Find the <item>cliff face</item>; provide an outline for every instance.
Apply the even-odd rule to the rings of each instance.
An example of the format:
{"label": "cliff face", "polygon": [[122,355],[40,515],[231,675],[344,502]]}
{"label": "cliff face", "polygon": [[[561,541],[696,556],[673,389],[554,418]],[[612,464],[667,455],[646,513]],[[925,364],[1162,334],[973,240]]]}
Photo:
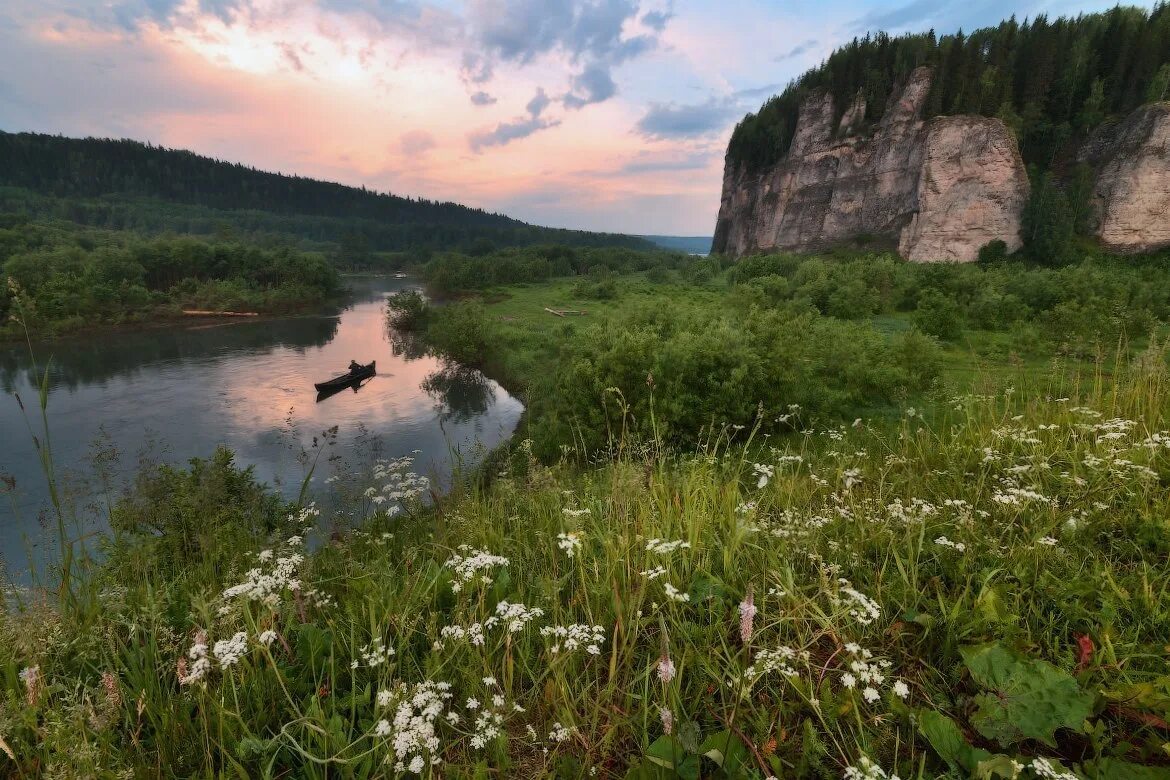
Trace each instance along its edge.
{"label": "cliff face", "polygon": [[750,174],[742,167],[726,167],[713,251],[739,255],[755,251],[783,250],[812,251],[858,239],[883,238],[897,245],[902,256],[915,261],[974,261],[981,246],[992,240],[1001,239],[1013,250],[1020,246],[1019,225],[1029,183],[1013,137],[999,119],[961,116],[924,121],[920,117],[932,82],[929,68],[915,70],[869,137],[852,132],[865,115],[865,105],[857,98],[834,129],[835,105],[827,93],[812,94],[802,105],[792,145],[784,161],[760,173]]}
{"label": "cliff face", "polygon": [[1147,252],[1170,246],[1170,101],[1142,106],[1119,123],[1098,129],[1081,151],[1080,159],[1098,168],[1092,204],[1096,233],[1106,247],[1122,253]]}

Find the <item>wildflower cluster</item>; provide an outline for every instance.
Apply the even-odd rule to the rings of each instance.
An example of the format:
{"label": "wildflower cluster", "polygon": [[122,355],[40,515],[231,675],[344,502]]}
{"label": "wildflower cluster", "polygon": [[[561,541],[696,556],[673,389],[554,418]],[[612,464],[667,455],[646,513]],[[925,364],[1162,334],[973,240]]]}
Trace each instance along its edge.
{"label": "wildflower cluster", "polygon": [[430,480],[412,471],[414,457],[407,456],[395,459],[378,459],[373,468],[373,480],[382,485],[369,487],[364,495],[377,507],[388,504],[383,511],[392,516],[400,512],[412,502],[416,501],[430,489]]}
{"label": "wildflower cluster", "polygon": [[857,766],[851,766],[846,768],[843,776],[843,780],[901,780],[896,774],[888,773],[866,756],[862,756],[859,760]]}
{"label": "wildflower cluster", "polygon": [[961,542],[954,542],[944,535],[938,537],[933,541],[936,545],[953,549],[959,552],[964,552],[966,549],[966,545]]}
{"label": "wildflower cluster", "polygon": [[847,579],[838,578],[840,596],[834,598],[837,603],[849,606],[849,615],[856,619],[861,625],[869,625],[881,617],[881,607],[869,597],[853,588]]}
{"label": "wildflower cluster", "polygon": [[460,715],[453,709],[444,712],[453,696],[450,683],[425,681],[411,686],[400,682],[395,689],[379,691],[376,701],[380,707],[393,709],[392,717],[378,720],[374,728],[375,736],[389,739],[394,771],[421,774],[426,766],[440,763],[440,741],[435,724],[442,715],[451,723],[457,723]]}
{"label": "wildflower cluster", "polygon": [[589,655],[600,655],[600,646],[605,640],[605,629],[601,626],[590,626],[582,624],[573,624],[568,626],[547,626],[540,629],[541,636],[553,638],[553,644],[548,648],[554,655],[561,652],[572,653],[583,646]]}
{"label": "wildflower cluster", "polygon": [[657,538],[653,538],[647,541],[645,549],[649,552],[661,555],[669,555],[678,550],[683,549],[691,549],[691,543],[681,540],[665,540]]}
{"label": "wildflower cluster", "polygon": [[[191,646],[184,657],[179,658],[177,666],[177,674],[180,684],[185,686],[205,682],[212,669],[212,659],[224,670],[236,665],[245,657],[249,649],[248,633],[241,631],[235,632],[230,638],[216,641],[211,646],[206,632],[201,630],[197,633]],[[255,638],[258,645],[268,648],[277,638],[276,632],[270,629],[259,633]]]}
{"label": "wildflower cluster", "polygon": [[247,653],[247,634],[241,631],[234,634],[230,639],[217,641],[213,648],[212,653],[222,668],[228,668],[236,664]]}
{"label": "wildflower cluster", "polygon": [[[222,597],[227,602],[238,600],[259,602],[270,608],[277,608],[285,592],[295,592],[301,590],[301,582],[297,573],[304,560],[304,556],[299,552],[291,552],[283,556],[277,556],[271,548],[260,552],[257,557],[261,566],[250,569],[245,575],[244,581],[223,591]],[[302,536],[293,536],[286,543],[291,547],[298,547],[303,543]],[[220,609],[220,614],[227,614],[230,610],[230,604],[224,604]]]}
{"label": "wildflower cluster", "polygon": [[751,682],[770,673],[777,672],[786,677],[798,677],[799,673],[792,663],[796,661],[806,664],[810,661],[810,654],[805,650],[797,650],[788,646],[782,645],[774,648],[763,648],[755,652],[753,662],[744,671],[742,677],[743,681]]}
{"label": "wildflower cluster", "polygon": [[509,559],[505,557],[494,555],[485,550],[472,549],[469,545],[463,544],[457,548],[459,553],[450,557],[444,566],[453,570],[455,574],[455,580],[452,584],[452,590],[457,593],[461,591],[463,587],[478,579],[481,584],[488,585],[493,581],[489,574],[493,569],[509,565]]}
{"label": "wildflower cluster", "polygon": [[574,558],[576,553],[581,549],[582,543],[582,535],[578,532],[558,533],[557,546],[566,553],[570,559]]}
{"label": "wildflower cluster", "polygon": [[[860,685],[863,699],[871,705],[881,699],[880,689],[889,682],[888,671],[893,664],[885,659],[875,659],[872,652],[855,643],[847,643],[844,648],[850,657],[847,666],[848,670],[841,674],[841,684],[848,689],[854,689]],[[909,688],[903,681],[897,680],[892,683],[891,689],[899,698],[906,699],[909,694]]]}
{"label": "wildflower cluster", "polygon": [[385,646],[380,638],[375,638],[371,643],[362,647],[359,651],[360,659],[352,659],[351,668],[356,669],[363,664],[370,669],[388,663],[395,654],[394,648]]}
{"label": "wildflower cluster", "polygon": [[508,633],[516,634],[523,630],[527,623],[543,615],[544,611],[538,607],[528,607],[519,603],[511,603],[503,599],[496,606],[496,614],[484,620],[484,627],[489,629],[497,625],[501,625],[505,627]]}

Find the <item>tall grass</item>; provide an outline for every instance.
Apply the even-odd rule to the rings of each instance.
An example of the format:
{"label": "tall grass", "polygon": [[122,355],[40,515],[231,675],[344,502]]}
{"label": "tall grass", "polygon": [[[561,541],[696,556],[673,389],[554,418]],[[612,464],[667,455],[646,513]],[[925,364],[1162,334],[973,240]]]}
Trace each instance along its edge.
{"label": "tall grass", "polygon": [[1170,433],[1164,431],[1168,384],[1165,350],[1156,346],[1064,399],[1001,393],[953,399],[945,416],[843,426],[799,419],[798,433],[739,444],[715,431],[690,452],[672,452],[659,441],[616,441],[606,461],[587,467],[540,464],[520,442],[489,481],[463,480],[429,507],[408,462],[382,463],[369,473],[360,529],[311,542],[322,521],[311,508],[283,505],[223,454],[183,472],[161,467],[113,512],[119,535],[105,564],[74,582],[85,598],[13,602],[0,617],[0,773],[12,776],[461,777],[1024,777],[1146,778],[1166,776],[1170,683],[1166,639],[1170,634]]}

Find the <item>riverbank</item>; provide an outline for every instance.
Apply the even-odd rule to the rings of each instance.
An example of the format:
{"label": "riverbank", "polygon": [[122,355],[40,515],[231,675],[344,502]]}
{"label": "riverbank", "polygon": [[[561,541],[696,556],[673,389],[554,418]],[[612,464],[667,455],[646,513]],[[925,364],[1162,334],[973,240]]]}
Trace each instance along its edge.
{"label": "riverbank", "polygon": [[[0,455],[0,477],[12,476],[18,487],[10,497],[0,483],[0,558],[23,583],[31,565],[40,567],[44,549],[38,545],[34,561],[26,561],[25,537],[35,544],[44,535],[41,521],[53,508],[26,417],[11,393],[20,394],[40,442],[49,441],[61,483],[60,496],[87,532],[109,528],[104,507],[130,485],[142,463],[182,465],[192,456],[209,457],[220,444],[228,447],[264,481],[292,500],[298,495],[308,454],[327,452],[312,491],[326,501],[364,461],[378,457],[401,457],[422,449],[416,467],[442,491],[453,469],[477,466],[485,452],[509,437],[522,410],[521,404],[487,378],[420,352],[401,352],[391,343],[385,326],[384,297],[408,281],[376,279],[354,286],[353,300],[331,317],[248,318],[210,327],[158,327],[34,345],[35,365],[23,343],[0,349],[0,430],[10,434]],[[351,360],[377,361],[378,375],[358,392],[348,391],[320,401],[314,385],[342,373]],[[47,366],[49,437],[41,433],[37,402]]]}
{"label": "riverbank", "polygon": [[[422,334],[451,355],[494,355],[533,391],[524,438],[493,456],[490,481],[458,467],[449,490],[432,492],[411,454],[344,470],[344,501],[324,511],[285,503],[223,453],[185,468],[152,468],[110,516],[115,535],[103,566],[79,564],[60,593],[10,609],[0,619],[0,725],[18,772],[63,765],[98,772],[200,774],[345,776],[694,778],[987,777],[1161,780],[1170,770],[1164,750],[1170,709],[1168,544],[1170,362],[1159,339],[1092,360],[1047,341],[1025,362],[1006,348],[1004,330],[926,337],[938,301],[854,323],[772,303],[775,313],[753,311],[778,282],[723,284],[617,277],[615,298],[590,298],[596,278],[508,288],[422,313]],[[994,365],[985,377],[976,365],[951,366],[963,349]],[[777,410],[736,401],[767,386]],[[930,379],[916,395],[885,396],[914,376]],[[540,441],[560,429],[565,437],[546,457]]]}
{"label": "riverbank", "polygon": [[[1100,373],[1107,381],[1115,360],[1127,360],[1164,332],[1143,290],[1148,269],[1111,266],[1078,269],[924,268],[874,257],[848,262],[772,257],[782,274],[748,261],[710,277],[710,260],[681,271],[567,278],[467,292],[419,316],[416,331],[439,352],[476,365],[525,401],[528,412],[522,436],[533,439],[540,458],[556,459],[568,445],[585,461],[622,425],[633,425],[643,437],[659,433],[674,443],[691,444],[713,425],[752,425],[762,400],[770,417],[764,432],[775,435],[789,430],[787,406],[798,404],[806,418],[825,424],[848,423],[859,416],[896,417],[905,406],[945,413],[952,397],[970,392],[993,394],[1008,389],[1029,397],[1059,397],[1073,390],[1074,377]],[[676,400],[660,404],[652,420],[649,403],[654,395]],[[1069,288],[1062,299],[1051,295],[1057,281]],[[1164,318],[1170,306],[1159,299],[1156,314]],[[915,286],[921,277],[931,279],[930,287]],[[816,296],[844,287],[822,301]]]}
{"label": "riverbank", "polygon": [[1048,767],[1087,780],[1162,777],[1166,697],[1166,495],[1160,484],[1170,473],[1165,424],[1170,382],[1162,355],[1133,364],[1110,389],[1091,385],[1072,398],[963,397],[950,424],[938,428],[907,408],[896,422],[820,428],[747,451],[720,436],[691,451],[633,439],[593,464],[542,466],[521,446],[488,487],[469,477],[429,509],[420,502],[427,488],[408,459],[375,464],[338,516],[364,518],[352,531],[329,533],[333,518],[281,503],[222,455],[184,470],[154,470],[113,513],[118,536],[103,567],[77,571],[69,592],[4,613],[0,623],[0,679],[9,693],[0,706],[0,769],[18,774],[63,765],[77,772],[208,774],[313,773],[319,765],[349,776],[837,777],[873,763],[905,779],[1005,766],[999,777],[1050,777]]}
{"label": "riverbank", "polygon": [[181,318],[183,309],[254,312],[274,315],[297,312],[327,302],[341,291],[337,271],[320,253],[300,251],[288,245],[259,245],[229,240],[176,236],[147,238],[130,231],[94,230],[63,222],[38,222],[25,219],[4,232],[0,255],[0,276],[4,277],[0,295],[0,340],[24,340],[27,332],[44,341],[72,332],[95,332],[104,328]]}
{"label": "riverbank", "polygon": [[[10,330],[0,330],[0,347],[18,346],[31,340],[34,347],[84,341],[96,337],[107,337],[176,329],[191,330],[233,326],[300,317],[335,317],[335,314],[322,314],[321,307],[329,305],[330,301],[308,303],[285,311],[259,312],[247,318],[210,315],[190,316],[178,311],[172,311],[129,322],[112,322],[81,326],[52,335],[47,335],[37,331],[26,334],[22,332],[14,333]],[[336,297],[331,301],[341,305],[345,297]]]}

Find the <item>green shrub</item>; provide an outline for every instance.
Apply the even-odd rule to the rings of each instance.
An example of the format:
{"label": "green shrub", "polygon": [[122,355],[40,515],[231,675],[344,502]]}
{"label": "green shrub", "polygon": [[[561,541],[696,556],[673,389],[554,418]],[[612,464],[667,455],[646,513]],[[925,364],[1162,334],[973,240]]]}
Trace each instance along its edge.
{"label": "green shrub", "polygon": [[923,332],[945,340],[955,340],[962,334],[963,328],[962,312],[956,301],[952,298],[932,289],[920,296],[914,318],[915,323]]}
{"label": "green shrub", "polygon": [[471,302],[459,302],[435,308],[431,315],[426,337],[438,350],[460,363],[472,366],[481,365],[484,357],[488,354],[492,328],[490,320],[482,304]]}
{"label": "green shrub", "polygon": [[387,319],[394,328],[401,330],[414,330],[423,325],[428,313],[428,305],[426,299],[418,290],[409,289],[396,292],[387,299]]}
{"label": "green shrub", "polygon": [[1003,261],[1007,258],[1008,252],[1006,243],[1002,240],[996,239],[986,244],[979,249],[978,258],[978,262],[989,264]]}

